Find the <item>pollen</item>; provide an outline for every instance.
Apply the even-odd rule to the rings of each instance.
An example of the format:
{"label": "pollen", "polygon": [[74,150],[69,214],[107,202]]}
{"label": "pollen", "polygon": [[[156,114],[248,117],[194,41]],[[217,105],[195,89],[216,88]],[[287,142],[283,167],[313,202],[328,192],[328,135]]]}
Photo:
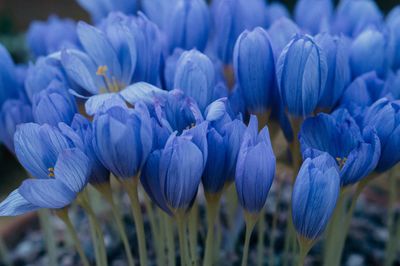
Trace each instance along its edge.
{"label": "pollen", "polygon": [[48,168],[49,173],[48,174],[49,177],[55,177],[54,170],[54,168]]}
{"label": "pollen", "polygon": [[346,157],[342,158],[340,157],[336,157],[336,160],[340,168],[342,168],[345,164],[347,160],[347,159]]}
{"label": "pollen", "polygon": [[102,65],[104,66],[99,66],[96,72],[96,75],[100,76],[104,76],[108,69],[106,65]]}

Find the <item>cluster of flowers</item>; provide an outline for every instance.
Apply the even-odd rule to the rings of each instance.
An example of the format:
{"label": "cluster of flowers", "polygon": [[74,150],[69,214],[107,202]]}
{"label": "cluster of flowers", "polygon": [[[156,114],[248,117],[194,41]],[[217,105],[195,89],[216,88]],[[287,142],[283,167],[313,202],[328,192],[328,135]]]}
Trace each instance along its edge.
{"label": "cluster of flowers", "polygon": [[[100,1],[80,0],[80,4],[91,14],[94,25],[51,17],[47,22],[33,22],[28,32],[27,41],[35,62],[26,66],[15,66],[6,49],[0,45],[0,138],[33,178],[25,181],[0,204],[0,216],[18,215],[41,208],[61,209],[70,205],[89,184],[100,190],[110,185],[110,173],[123,183],[127,190],[137,190],[138,180],[153,202],[172,217],[181,217],[193,206],[201,183],[208,201],[218,201],[224,191],[230,184],[235,183],[239,202],[249,217],[257,216],[263,208],[275,176],[276,160],[270,140],[281,129],[292,149],[295,176],[291,208],[294,227],[302,239],[314,241],[322,234],[334,211],[341,189],[366,180],[374,172],[386,172],[400,161],[400,86],[400,5],[385,18],[372,0],[342,0],[336,10],[330,0],[299,0],[292,21],[287,9],[279,3],[266,4],[261,0],[215,0],[209,5],[203,0],[136,1]],[[304,163],[298,166],[301,154]]]}

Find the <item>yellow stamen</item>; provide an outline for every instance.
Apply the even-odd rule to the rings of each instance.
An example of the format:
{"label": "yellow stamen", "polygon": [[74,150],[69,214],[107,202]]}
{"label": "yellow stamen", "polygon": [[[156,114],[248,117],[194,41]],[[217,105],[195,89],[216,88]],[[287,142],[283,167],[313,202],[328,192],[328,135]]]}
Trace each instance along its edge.
{"label": "yellow stamen", "polygon": [[49,173],[48,176],[51,177],[55,177],[54,170],[54,168],[48,168]]}
{"label": "yellow stamen", "polygon": [[109,68],[105,65],[101,66],[99,66],[96,72],[96,75],[100,76],[104,76],[108,69]]}
{"label": "yellow stamen", "polygon": [[336,157],[336,160],[340,168],[342,168],[345,164],[347,160],[347,159],[345,156],[344,158]]}

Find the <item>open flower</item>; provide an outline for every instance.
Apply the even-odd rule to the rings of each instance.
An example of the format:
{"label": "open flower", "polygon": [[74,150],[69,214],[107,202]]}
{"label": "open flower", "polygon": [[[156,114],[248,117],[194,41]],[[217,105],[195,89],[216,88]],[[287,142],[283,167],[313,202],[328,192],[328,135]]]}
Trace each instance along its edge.
{"label": "open flower", "polygon": [[304,158],[315,158],[324,153],[329,154],[336,162],[339,170],[341,181],[341,185],[345,186],[350,184],[354,184],[372,172],[377,165],[380,155],[381,148],[379,139],[373,128],[366,128],[362,133],[354,120],[349,114],[346,109],[339,109],[330,115],[322,113],[315,117],[306,119],[302,125],[299,137]]}

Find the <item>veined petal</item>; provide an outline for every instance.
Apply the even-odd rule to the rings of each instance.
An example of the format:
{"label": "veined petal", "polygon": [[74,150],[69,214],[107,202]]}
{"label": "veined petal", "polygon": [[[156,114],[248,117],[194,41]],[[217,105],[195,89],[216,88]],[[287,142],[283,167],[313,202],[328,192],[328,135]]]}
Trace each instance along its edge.
{"label": "veined petal", "polygon": [[103,94],[95,95],[91,97],[86,101],[85,106],[86,113],[89,115],[93,115],[99,112],[104,112],[108,109],[114,106],[119,106],[126,107],[126,105],[124,101],[120,96],[119,94],[113,93],[107,93]]}
{"label": "veined petal", "polygon": [[9,194],[7,198],[0,203],[0,216],[15,216],[19,215],[39,209],[39,207],[34,205],[26,200],[24,197],[22,197],[18,190],[18,189],[15,190]]}
{"label": "veined petal", "polygon": [[144,82],[139,82],[129,86],[120,92],[120,94],[125,101],[132,105],[136,104],[139,101],[143,101],[143,102],[152,104],[154,100],[154,97],[159,96],[165,96],[169,93],[168,92],[158,88],[148,83]]}

